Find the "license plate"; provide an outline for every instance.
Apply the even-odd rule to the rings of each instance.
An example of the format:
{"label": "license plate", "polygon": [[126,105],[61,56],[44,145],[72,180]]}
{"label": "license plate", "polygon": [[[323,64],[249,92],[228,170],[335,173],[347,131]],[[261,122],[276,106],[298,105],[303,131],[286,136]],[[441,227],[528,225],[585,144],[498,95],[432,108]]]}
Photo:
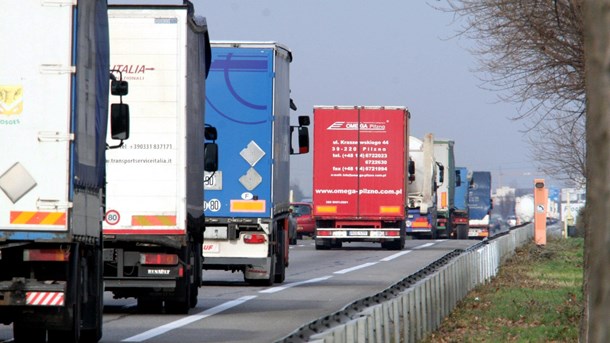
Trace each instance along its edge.
{"label": "license plate", "polygon": [[228,228],[225,226],[207,226],[205,231],[204,232],[204,240],[207,239],[228,239]]}
{"label": "license plate", "polygon": [[349,231],[349,236],[368,236],[368,231],[358,230],[354,231]]}

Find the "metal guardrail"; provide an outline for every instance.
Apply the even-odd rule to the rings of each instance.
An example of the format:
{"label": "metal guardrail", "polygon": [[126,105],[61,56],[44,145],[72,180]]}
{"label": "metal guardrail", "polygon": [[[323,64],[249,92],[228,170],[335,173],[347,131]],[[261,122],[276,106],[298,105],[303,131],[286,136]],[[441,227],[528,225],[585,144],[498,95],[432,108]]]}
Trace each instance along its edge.
{"label": "metal guardrail", "polygon": [[513,229],[506,233],[481,242],[466,250],[457,250],[445,256],[423,269],[376,295],[359,300],[328,316],[316,320],[304,326],[277,342],[347,343],[358,342],[418,342],[428,333],[438,328],[443,318],[450,314],[457,304],[462,299],[475,287],[486,282],[496,275],[501,264],[514,253],[515,249],[533,238],[533,224],[527,224]]}

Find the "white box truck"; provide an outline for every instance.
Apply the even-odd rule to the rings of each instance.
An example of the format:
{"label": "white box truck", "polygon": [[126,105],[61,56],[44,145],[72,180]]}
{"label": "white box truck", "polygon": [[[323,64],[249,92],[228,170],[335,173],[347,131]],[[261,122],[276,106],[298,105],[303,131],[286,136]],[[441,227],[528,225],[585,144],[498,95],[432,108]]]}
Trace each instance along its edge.
{"label": "white box truck", "polygon": [[110,61],[112,68],[130,82],[131,124],[133,128],[129,143],[107,154],[107,204],[105,221],[103,227],[104,249],[104,273],[105,289],[113,293],[115,298],[136,297],[140,311],[159,312],[164,307],[168,313],[185,313],[197,303],[198,289],[201,283],[204,221],[203,197],[204,157],[213,158],[213,154],[204,154],[204,120],[205,78],[207,74],[210,48],[205,19],[194,15],[192,3],[158,6],[138,5],[110,5],[109,18],[111,52]]}
{"label": "white box truck", "polygon": [[[55,3],[40,1],[3,0],[0,4],[0,43],[2,47],[0,81],[0,205],[0,323],[13,326],[14,341],[19,342],[74,342],[83,341],[96,342],[101,338],[103,308],[101,223],[104,205],[104,186],[110,82],[106,0]],[[121,101],[111,106],[114,121],[110,123],[117,138],[128,138],[127,105]]]}

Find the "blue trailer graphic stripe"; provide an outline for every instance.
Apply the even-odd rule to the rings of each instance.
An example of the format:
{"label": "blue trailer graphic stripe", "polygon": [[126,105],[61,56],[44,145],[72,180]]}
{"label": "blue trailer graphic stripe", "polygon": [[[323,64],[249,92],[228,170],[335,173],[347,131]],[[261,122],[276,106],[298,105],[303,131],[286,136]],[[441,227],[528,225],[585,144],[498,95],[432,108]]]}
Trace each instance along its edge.
{"label": "blue trailer graphic stripe", "polygon": [[240,124],[250,125],[261,124],[266,122],[266,120],[254,121],[245,121],[236,119],[232,116],[223,112],[216,106],[214,104],[210,99],[206,96],[207,105],[211,107],[213,109],[220,115],[226,118],[227,119]]}
{"label": "blue trailer graphic stripe", "polygon": [[224,79],[228,89],[232,96],[240,103],[253,109],[262,110],[266,110],[268,106],[262,105],[254,104],[243,99],[235,90],[231,82],[229,74],[229,70],[240,71],[250,70],[257,71],[267,71],[268,61],[260,59],[256,60],[232,60],[234,54],[230,53],[226,55],[226,60],[215,60],[212,64],[212,68],[215,69],[217,64],[219,69],[223,71]]}

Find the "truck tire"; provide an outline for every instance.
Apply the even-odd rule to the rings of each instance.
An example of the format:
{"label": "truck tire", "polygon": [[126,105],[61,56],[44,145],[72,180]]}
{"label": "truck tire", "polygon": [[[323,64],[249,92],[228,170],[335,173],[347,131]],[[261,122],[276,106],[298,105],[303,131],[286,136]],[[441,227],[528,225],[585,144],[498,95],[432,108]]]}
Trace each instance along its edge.
{"label": "truck tire", "polygon": [[463,224],[457,226],[457,239],[464,240],[464,239],[468,239],[468,226]]}
{"label": "truck tire", "polygon": [[[169,299],[165,300],[165,312],[172,314],[187,314],[191,307],[191,295],[193,282],[190,280],[194,280],[195,272],[194,268],[184,268],[189,272],[184,277],[181,282],[184,285],[177,284],[175,291],[175,296]],[[187,259],[190,261],[194,261],[193,250],[187,247],[188,251],[186,253]]]}
{"label": "truck tire", "polygon": [[285,279],[285,271],[286,267],[285,262],[285,258],[283,252],[283,247],[280,247],[280,251],[276,257],[276,262],[274,280],[275,283],[283,283]]}
{"label": "truck tire", "polygon": [[192,251],[194,261],[193,266],[193,281],[191,285],[190,294],[190,307],[195,308],[198,302],[198,290],[201,285],[202,279],[202,254],[201,243],[196,243]]}
{"label": "truck tire", "polygon": [[271,264],[271,269],[269,273],[269,277],[266,279],[256,279],[244,278],[245,281],[250,284],[254,286],[267,286],[265,287],[271,286],[274,284],[275,276],[275,270],[276,258],[275,255],[272,259]]}
{"label": "truck tire", "polygon": [[[103,261],[101,247],[94,247],[91,251],[91,255],[88,261],[89,265],[88,272],[89,276],[87,281],[89,289],[91,290],[88,294],[87,302],[83,306],[82,310],[83,316],[83,326],[81,329],[81,342],[97,342],[102,338],[103,316],[103,276],[102,271]],[[100,243],[102,241],[100,236]]]}
{"label": "truck tire", "polygon": [[330,250],[331,248],[331,244],[329,240],[315,239],[315,249],[318,250]]}
{"label": "truck tire", "polygon": [[405,235],[401,235],[400,239],[391,241],[385,241],[381,243],[383,249],[392,250],[403,250],[405,245]]}
{"label": "truck tire", "polygon": [[[285,230],[278,230],[278,250],[276,253],[276,263],[274,277],[274,283],[283,283],[285,279],[285,272],[286,264],[284,252],[286,248],[285,244],[287,240],[285,236]],[[291,242],[288,244],[292,244]]]}

